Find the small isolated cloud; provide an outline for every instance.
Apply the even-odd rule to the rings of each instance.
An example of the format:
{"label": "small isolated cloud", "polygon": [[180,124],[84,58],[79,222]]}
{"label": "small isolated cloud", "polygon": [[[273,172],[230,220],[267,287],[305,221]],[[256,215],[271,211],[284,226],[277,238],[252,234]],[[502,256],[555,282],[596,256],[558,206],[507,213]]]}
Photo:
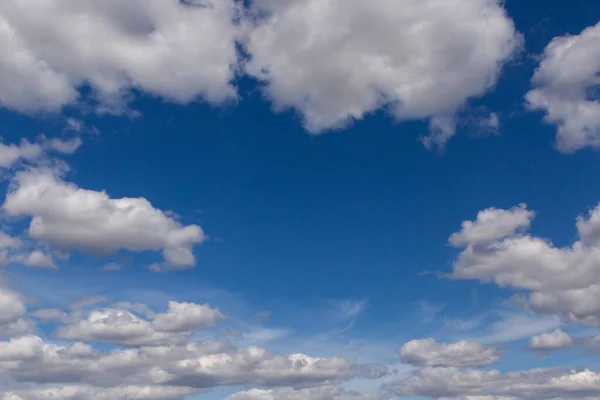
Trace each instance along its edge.
{"label": "small isolated cloud", "polygon": [[354,319],[360,315],[368,306],[368,301],[365,299],[358,300],[347,300],[341,301],[336,304],[336,310],[341,318],[348,319]]}
{"label": "small isolated cloud", "polygon": [[573,345],[573,341],[571,337],[566,333],[560,329],[556,329],[556,330],[550,333],[545,333],[538,335],[534,336],[530,339],[529,348],[535,350],[541,350],[546,351],[562,349],[570,347]]}

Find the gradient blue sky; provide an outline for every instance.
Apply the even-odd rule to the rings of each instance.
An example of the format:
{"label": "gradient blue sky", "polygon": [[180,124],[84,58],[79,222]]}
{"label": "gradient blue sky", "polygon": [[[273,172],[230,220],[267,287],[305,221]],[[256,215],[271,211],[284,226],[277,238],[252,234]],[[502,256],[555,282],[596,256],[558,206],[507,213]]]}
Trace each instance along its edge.
{"label": "gradient blue sky", "polygon": [[[317,357],[341,356],[360,363],[375,363],[398,369],[397,374],[379,379],[357,379],[342,383],[342,387],[359,391],[376,391],[382,384],[409,374],[413,367],[399,360],[397,352],[407,341],[431,337],[446,343],[470,339],[502,350],[501,360],[491,367],[504,371],[559,367],[596,369],[598,361],[581,346],[541,355],[527,348],[531,336],[560,329],[581,341],[596,334],[597,327],[565,320],[564,315],[523,310],[510,301],[512,295],[526,291],[477,280],[450,279],[437,273],[451,273],[460,250],[449,245],[448,236],[460,230],[462,221],[476,221],[478,211],[489,208],[508,209],[523,203],[537,214],[528,233],[551,241],[556,247],[569,246],[579,238],[574,220],[595,207],[600,199],[599,157],[593,145],[585,145],[571,153],[556,147],[557,124],[541,122],[545,112],[527,110],[524,98],[549,42],[556,37],[575,35],[600,21],[600,8],[595,2],[581,0],[524,2],[509,0],[502,6],[524,39],[523,48],[504,65],[493,89],[470,97],[458,113],[456,134],[442,148],[427,149],[418,139],[428,134],[429,118],[399,121],[382,108],[340,129],[311,135],[302,125],[302,110],[275,111],[255,79],[241,74],[235,77],[239,99],[218,105],[201,97],[183,104],[149,94],[142,85],[130,90],[127,107],[138,114],[113,115],[69,103],[51,112],[22,110],[5,99],[0,114],[0,133],[5,144],[38,140],[40,133],[50,138],[78,135],[83,141],[75,153],[56,156],[70,167],[61,178],[87,190],[104,191],[112,198],[143,197],[159,210],[175,212],[182,225],[201,225],[208,239],[193,248],[197,265],[180,271],[156,274],[145,267],[162,259],[155,251],[133,252],[125,250],[96,255],[73,249],[66,260],[53,256],[57,269],[30,268],[11,261],[1,273],[8,287],[28,298],[28,308],[67,308],[76,300],[92,296],[107,296],[107,302],[142,302],[157,311],[164,311],[168,300],[215,305],[230,318],[195,334],[199,341],[222,338],[220,329],[233,329],[245,335],[228,339],[240,347],[258,345],[280,354],[304,353]],[[6,217],[7,233],[27,239],[30,213],[24,218]],[[19,170],[42,168],[30,161],[5,167],[3,187],[15,185],[13,177]],[[250,387],[218,387],[196,398],[219,399]],[[474,122],[493,112],[499,117],[499,128],[490,132]],[[55,325],[38,325],[37,334],[52,341]],[[91,97],[95,86],[86,82],[77,88]],[[102,268],[113,261],[121,266],[119,271],[106,271]],[[68,132],[68,121],[78,121],[82,128]],[[54,253],[56,246],[45,244],[43,248]],[[590,61],[600,70],[600,57]],[[590,128],[599,137],[600,124]],[[598,104],[596,96],[586,100]]]}

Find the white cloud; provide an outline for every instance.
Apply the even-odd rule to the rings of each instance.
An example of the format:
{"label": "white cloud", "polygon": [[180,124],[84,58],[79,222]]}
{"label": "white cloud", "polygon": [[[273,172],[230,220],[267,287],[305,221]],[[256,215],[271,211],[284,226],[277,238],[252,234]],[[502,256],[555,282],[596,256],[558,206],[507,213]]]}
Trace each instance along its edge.
{"label": "white cloud", "polygon": [[557,148],[564,152],[572,152],[585,147],[600,148],[600,96],[597,90],[600,80],[600,23],[586,29],[578,35],[568,35],[554,38],[546,48],[539,66],[532,80],[533,89],[525,95],[529,109],[545,111],[544,121],[557,126]]}
{"label": "white cloud", "polygon": [[0,168],[11,168],[20,165],[25,162],[30,163],[36,163],[43,159],[50,153],[72,154],[81,146],[82,142],[80,138],[76,137],[65,140],[57,138],[48,138],[42,135],[39,141],[33,143],[23,138],[18,144],[10,143],[4,143],[0,141]]}
{"label": "white cloud", "polygon": [[40,320],[43,322],[51,321],[55,321],[67,322],[69,319],[69,314],[60,309],[46,308],[42,308],[34,311],[30,313],[31,316]]}
{"label": "white cloud", "polygon": [[126,310],[116,309],[103,309],[90,312],[87,317],[70,323],[59,328],[57,335],[62,338],[76,340],[99,342],[106,342],[119,345],[128,346],[137,346],[181,344],[186,341],[187,335],[165,333],[156,331],[152,326],[152,323],[137,316]]}
{"label": "white cloud", "polygon": [[497,113],[491,112],[486,118],[482,118],[478,120],[478,125],[481,130],[490,132],[494,133],[498,133],[500,126],[500,119]]}
{"label": "white cloud", "polygon": [[314,133],[346,126],[352,119],[359,120],[368,114],[384,107],[398,120],[432,118],[432,138],[426,139],[426,143],[441,145],[453,135],[455,129],[453,117],[469,98],[482,95],[494,86],[503,65],[520,48],[521,37],[497,0],[411,0],[400,3],[394,0],[383,0],[374,4],[358,0],[260,0],[254,2],[254,11],[262,13],[256,28],[250,31],[246,45],[251,57],[245,68],[249,74],[265,82],[264,92],[277,110],[293,108],[302,115],[306,128]]}
{"label": "white cloud", "polygon": [[584,370],[580,371],[561,369],[535,369],[527,371],[503,374],[495,370],[466,370],[454,368],[425,368],[418,371],[408,378],[393,383],[388,387],[399,396],[420,396],[437,399],[454,399],[485,400],[512,399],[545,400],[552,399],[569,400],[594,399],[600,397],[600,374],[594,371]]}
{"label": "white cloud", "polygon": [[114,0],[99,2],[91,0],[77,1],[59,0],[51,3],[8,0],[0,4],[0,80],[0,105],[25,112],[59,110],[63,105],[77,101],[79,97],[78,89],[82,85],[90,85],[100,99],[109,106],[119,103],[131,89],[138,89],[176,102],[188,102],[198,98],[213,102],[220,102],[236,96],[231,83],[237,61],[235,44],[240,30],[232,21],[238,12],[236,3],[232,0],[204,0],[201,4],[187,5],[179,1],[145,0],[122,1]]}
{"label": "white cloud", "polygon": [[[97,309],[84,316],[76,313],[68,324],[60,327],[56,334],[61,338],[88,341],[106,342],[126,346],[139,346],[181,344],[189,340],[190,335],[193,331],[203,328],[213,326],[220,320],[226,318],[219,310],[210,308],[207,304],[181,303],[169,301],[167,313],[154,314],[146,305],[125,302],[119,303],[113,308]],[[146,320],[128,311],[129,310],[143,314],[152,320]]]}
{"label": "white cloud", "polygon": [[38,144],[30,142],[26,140],[22,140],[19,145],[0,143],[0,167],[7,168],[11,167],[19,161],[24,160],[30,161],[40,157],[43,153],[42,147]]}
{"label": "white cloud", "polygon": [[399,352],[400,357],[402,361],[415,366],[442,366],[465,367],[486,366],[494,363],[498,361],[499,357],[495,348],[483,346],[479,343],[471,341],[462,341],[454,343],[438,343],[432,337],[427,339],[413,340],[403,345]]}
{"label": "white cloud", "polygon": [[271,390],[265,390],[253,389],[248,391],[237,393],[227,397],[225,400],[378,400],[383,398],[373,393],[361,393],[346,391],[339,388],[331,387],[316,388],[297,390],[286,388]]}
{"label": "white cloud", "polygon": [[34,250],[30,252],[18,254],[12,257],[10,261],[24,264],[31,267],[44,268],[54,269],[56,267],[53,260],[51,255],[44,252],[40,250]]}
{"label": "white cloud", "polygon": [[9,216],[27,216],[32,218],[29,228],[29,236],[55,246],[62,250],[76,249],[93,253],[104,254],[124,249],[136,252],[148,250],[157,251],[161,250],[170,268],[183,268],[195,265],[195,258],[192,252],[194,244],[200,243],[205,239],[202,229],[196,225],[183,226],[177,221],[155,207],[145,198],[125,198],[113,199],[103,192],[82,189],[73,184],[65,182],[52,171],[40,169],[31,169],[17,173],[2,208]]}
{"label": "white cloud", "polygon": [[76,152],[78,148],[82,145],[82,141],[78,136],[73,138],[64,140],[57,138],[45,139],[43,143],[46,148],[53,151],[63,154],[72,154]]}
{"label": "white cloud", "polygon": [[560,329],[556,329],[556,330],[550,333],[545,333],[538,335],[532,337],[529,344],[529,348],[536,350],[554,350],[566,348],[573,346],[573,341],[571,337],[566,333]]}
{"label": "white cloud", "polygon": [[35,323],[28,319],[23,318],[27,310],[23,297],[19,294],[3,286],[1,281],[0,283],[0,337],[4,338],[18,336],[32,332],[35,328]]}
{"label": "white cloud", "polygon": [[485,328],[486,334],[475,339],[480,342],[489,344],[504,343],[525,338],[554,329],[562,325],[560,318],[554,315],[541,315],[528,312],[501,311],[499,314],[500,318]]}
{"label": "white cloud", "polygon": [[[597,237],[600,210],[600,206],[591,211],[588,218],[578,217],[577,224],[579,239],[568,247],[558,248],[547,240],[519,232],[523,228],[528,228],[533,214],[522,207],[505,210],[494,210],[495,217],[491,223],[482,223],[480,214],[476,222],[464,221],[462,231],[451,236],[449,240],[456,245],[465,247],[453,264],[453,271],[450,276],[456,279],[475,279],[484,282],[493,282],[502,287],[507,287],[527,292],[516,297],[522,304],[538,312],[559,315],[564,321],[600,326],[600,249]],[[478,235],[478,228],[486,225],[490,228],[486,234]],[[521,217],[515,218],[518,213]]]}
{"label": "white cloud", "polygon": [[336,304],[337,312],[341,318],[348,319],[353,319],[357,317],[368,307],[368,302],[365,298],[360,300],[347,300],[341,301]]}
{"label": "white cloud", "polygon": [[4,287],[0,286],[0,325],[9,324],[15,322],[24,315],[26,311],[26,307],[21,296],[14,292]]}
{"label": "white cloud", "polygon": [[132,385],[117,387],[96,387],[88,385],[68,385],[60,387],[43,387],[32,389],[25,389],[7,392],[3,396],[2,400],[53,400],[57,399],[66,400],[183,400],[187,395],[195,394],[198,390],[183,387],[155,386],[151,385],[141,386]]}
{"label": "white cloud", "polygon": [[531,221],[535,214],[531,211],[527,210],[526,205],[522,204],[509,210],[490,208],[479,212],[475,221],[464,221],[460,232],[455,233],[450,236],[449,241],[453,246],[460,247],[471,245],[485,244],[515,234],[519,229],[529,228]]}
{"label": "white cloud", "polygon": [[201,305],[193,303],[180,303],[173,301],[169,301],[167,313],[157,314],[152,322],[155,329],[161,332],[178,332],[195,330],[205,327],[214,326],[220,320],[227,318],[217,309],[213,309],[207,304]]}

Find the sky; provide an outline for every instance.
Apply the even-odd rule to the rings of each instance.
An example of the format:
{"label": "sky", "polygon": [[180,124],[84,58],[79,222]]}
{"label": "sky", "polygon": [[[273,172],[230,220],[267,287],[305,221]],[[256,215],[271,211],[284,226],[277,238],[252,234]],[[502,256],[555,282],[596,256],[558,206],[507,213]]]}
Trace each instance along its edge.
{"label": "sky", "polygon": [[6,0],[0,3],[0,394],[1,400],[582,400],[600,400],[600,157],[600,8],[593,1],[441,0],[168,0],[40,1]]}

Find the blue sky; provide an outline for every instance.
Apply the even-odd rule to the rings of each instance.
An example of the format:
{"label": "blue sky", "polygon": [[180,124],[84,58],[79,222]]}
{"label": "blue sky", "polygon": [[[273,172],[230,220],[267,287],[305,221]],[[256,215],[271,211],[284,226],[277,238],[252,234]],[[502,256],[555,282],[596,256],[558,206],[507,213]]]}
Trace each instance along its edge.
{"label": "blue sky", "polygon": [[[339,0],[235,1],[189,5],[158,0],[129,7],[116,2],[25,6],[13,0],[0,7],[0,51],[0,164],[3,180],[0,300],[2,349],[32,337],[67,348],[79,340],[94,347],[88,363],[123,351],[150,352],[157,346],[172,346],[173,355],[186,343],[229,344],[221,358],[258,346],[284,358],[271,372],[267,355],[263,372],[231,370],[233,362],[204,372],[214,360],[202,352],[184,360],[201,364],[191,373],[173,360],[151,360],[122,378],[113,374],[73,376],[74,359],[65,359],[49,380],[46,368],[18,358],[18,370],[0,359],[0,392],[5,400],[58,398],[87,400],[110,388],[107,399],[347,400],[399,398],[476,399],[468,396],[505,396],[522,400],[595,398],[600,396],[597,329],[600,325],[598,233],[600,229],[599,189],[600,101],[597,93],[600,70],[600,8],[590,1],[501,2],[483,0],[379,2],[367,10],[357,0],[344,7]],[[290,354],[346,361],[336,368],[311,364],[299,373]],[[484,373],[521,371],[520,383],[542,389],[525,391]],[[436,382],[468,380],[467,373],[483,375],[471,389],[435,387]],[[576,386],[581,373],[594,381],[585,387]],[[550,377],[560,377],[569,384],[554,384]],[[188,305],[186,313],[169,302]],[[543,377],[530,370],[543,367]]]}

